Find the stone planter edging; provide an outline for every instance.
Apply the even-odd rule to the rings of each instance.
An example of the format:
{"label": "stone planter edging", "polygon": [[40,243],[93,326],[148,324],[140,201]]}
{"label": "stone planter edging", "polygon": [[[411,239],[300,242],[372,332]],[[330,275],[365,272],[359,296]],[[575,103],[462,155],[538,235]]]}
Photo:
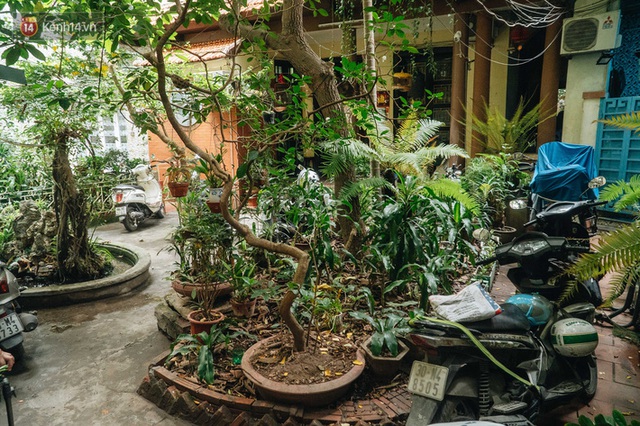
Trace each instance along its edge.
{"label": "stone planter edging", "polygon": [[132,245],[124,244],[100,243],[99,246],[106,249],[116,256],[122,256],[125,262],[133,265],[121,274],[73,284],[53,285],[47,287],[29,288],[21,292],[20,302],[26,309],[35,308],[60,306],[91,301],[127,293],[147,282],[150,276],[149,269],[151,262],[151,258],[148,252]]}
{"label": "stone planter edging", "polygon": [[[397,424],[398,420],[405,419],[409,414],[411,403],[411,396],[406,389],[395,390],[374,399],[357,401],[346,401],[335,408],[308,408],[225,394],[211,390],[191,381],[182,378],[162,366],[170,351],[166,351],[155,359],[149,368],[149,375],[139,387],[137,392],[167,412],[196,422],[195,418],[202,416],[214,416],[217,421],[216,426],[230,424],[237,418],[241,416],[255,421],[269,417],[281,424],[289,419],[306,424],[314,423],[329,424],[338,422],[353,424]],[[197,405],[184,399],[203,401]],[[164,389],[163,393],[158,390],[158,381]],[[199,413],[193,413],[194,406],[199,409]]]}

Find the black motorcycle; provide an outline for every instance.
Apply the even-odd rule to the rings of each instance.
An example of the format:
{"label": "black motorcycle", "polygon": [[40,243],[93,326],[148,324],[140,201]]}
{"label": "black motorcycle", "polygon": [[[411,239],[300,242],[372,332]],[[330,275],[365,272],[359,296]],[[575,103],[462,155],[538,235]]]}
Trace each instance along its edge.
{"label": "black motorcycle", "polygon": [[596,305],[601,302],[598,284],[593,280],[577,283],[578,289],[570,305],[561,305],[558,300],[573,277],[558,277],[573,254],[588,251],[583,245],[571,245],[565,238],[548,236],[542,233],[530,232],[496,248],[495,256],[478,263],[486,264],[497,260],[502,265],[519,264],[507,275],[520,292],[502,305],[503,312],[487,320],[465,323],[458,323],[435,318],[420,318],[410,321],[415,330],[409,335],[412,342],[426,354],[425,361],[415,361],[411,371],[408,388],[414,394],[412,409],[406,425],[422,425],[437,422],[468,420],[483,420],[512,425],[534,425],[541,412],[551,409],[578,397],[588,401],[595,395],[598,378],[596,360],[593,353],[597,345],[597,333],[592,324]]}

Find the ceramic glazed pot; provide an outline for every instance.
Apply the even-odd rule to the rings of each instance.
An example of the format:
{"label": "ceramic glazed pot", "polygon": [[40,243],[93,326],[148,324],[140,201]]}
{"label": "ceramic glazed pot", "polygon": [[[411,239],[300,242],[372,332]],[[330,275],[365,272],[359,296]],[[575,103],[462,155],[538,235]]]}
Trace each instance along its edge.
{"label": "ceramic glazed pot", "polygon": [[204,331],[208,333],[210,332],[213,325],[221,322],[225,319],[225,315],[220,312],[211,310],[215,316],[213,320],[206,320],[202,318],[202,311],[193,311],[189,313],[187,318],[190,324],[190,334],[195,335]]}
{"label": "ceramic glazed pot", "polygon": [[365,367],[365,360],[363,352],[359,349],[355,354],[361,365],[355,365],[345,374],[327,382],[317,384],[299,385],[288,384],[271,380],[265,377],[254,368],[251,361],[256,354],[261,352],[263,347],[268,345],[279,336],[273,337],[260,341],[249,348],[245,353],[242,359],[241,366],[245,375],[253,384],[263,398],[270,401],[300,405],[306,407],[326,406],[334,402],[345,394],[362,373]]}
{"label": "ceramic glazed pot", "polygon": [[370,350],[370,346],[371,336],[362,344],[362,348],[365,354],[367,365],[376,376],[383,379],[389,380],[393,378],[399,370],[402,364],[402,360],[409,351],[409,349],[402,341],[398,340],[399,352],[396,357],[377,356],[372,354]]}
{"label": "ceramic glazed pot", "polygon": [[504,226],[500,229],[493,229],[493,233],[498,236],[499,239],[501,244],[503,244],[511,242],[516,235],[517,230],[515,228],[508,226]]}

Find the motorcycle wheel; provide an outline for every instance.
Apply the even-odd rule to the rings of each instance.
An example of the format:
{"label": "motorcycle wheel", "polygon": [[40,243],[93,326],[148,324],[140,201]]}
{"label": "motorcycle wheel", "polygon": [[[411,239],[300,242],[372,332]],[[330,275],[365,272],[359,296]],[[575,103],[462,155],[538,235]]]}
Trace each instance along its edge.
{"label": "motorcycle wheel", "polygon": [[127,213],[124,218],[123,223],[124,227],[130,232],[137,230],[138,226],[138,222],[136,219],[132,219]]}
{"label": "motorcycle wheel", "polygon": [[165,217],[166,213],[164,203],[159,210],[155,213],[156,218],[157,218],[161,219]]}
{"label": "motorcycle wheel", "polygon": [[469,398],[465,398],[448,396],[443,401],[433,421],[435,423],[440,423],[456,421],[473,420],[477,420],[476,411],[472,402]]}

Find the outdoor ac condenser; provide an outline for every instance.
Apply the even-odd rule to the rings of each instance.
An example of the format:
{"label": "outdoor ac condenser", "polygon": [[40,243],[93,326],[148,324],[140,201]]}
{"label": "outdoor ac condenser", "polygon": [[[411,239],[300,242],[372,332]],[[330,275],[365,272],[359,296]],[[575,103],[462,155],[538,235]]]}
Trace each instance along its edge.
{"label": "outdoor ac condenser", "polygon": [[616,10],[595,15],[564,19],[561,44],[561,55],[571,55],[590,52],[605,51],[618,47],[618,32],[620,17],[620,11]]}

